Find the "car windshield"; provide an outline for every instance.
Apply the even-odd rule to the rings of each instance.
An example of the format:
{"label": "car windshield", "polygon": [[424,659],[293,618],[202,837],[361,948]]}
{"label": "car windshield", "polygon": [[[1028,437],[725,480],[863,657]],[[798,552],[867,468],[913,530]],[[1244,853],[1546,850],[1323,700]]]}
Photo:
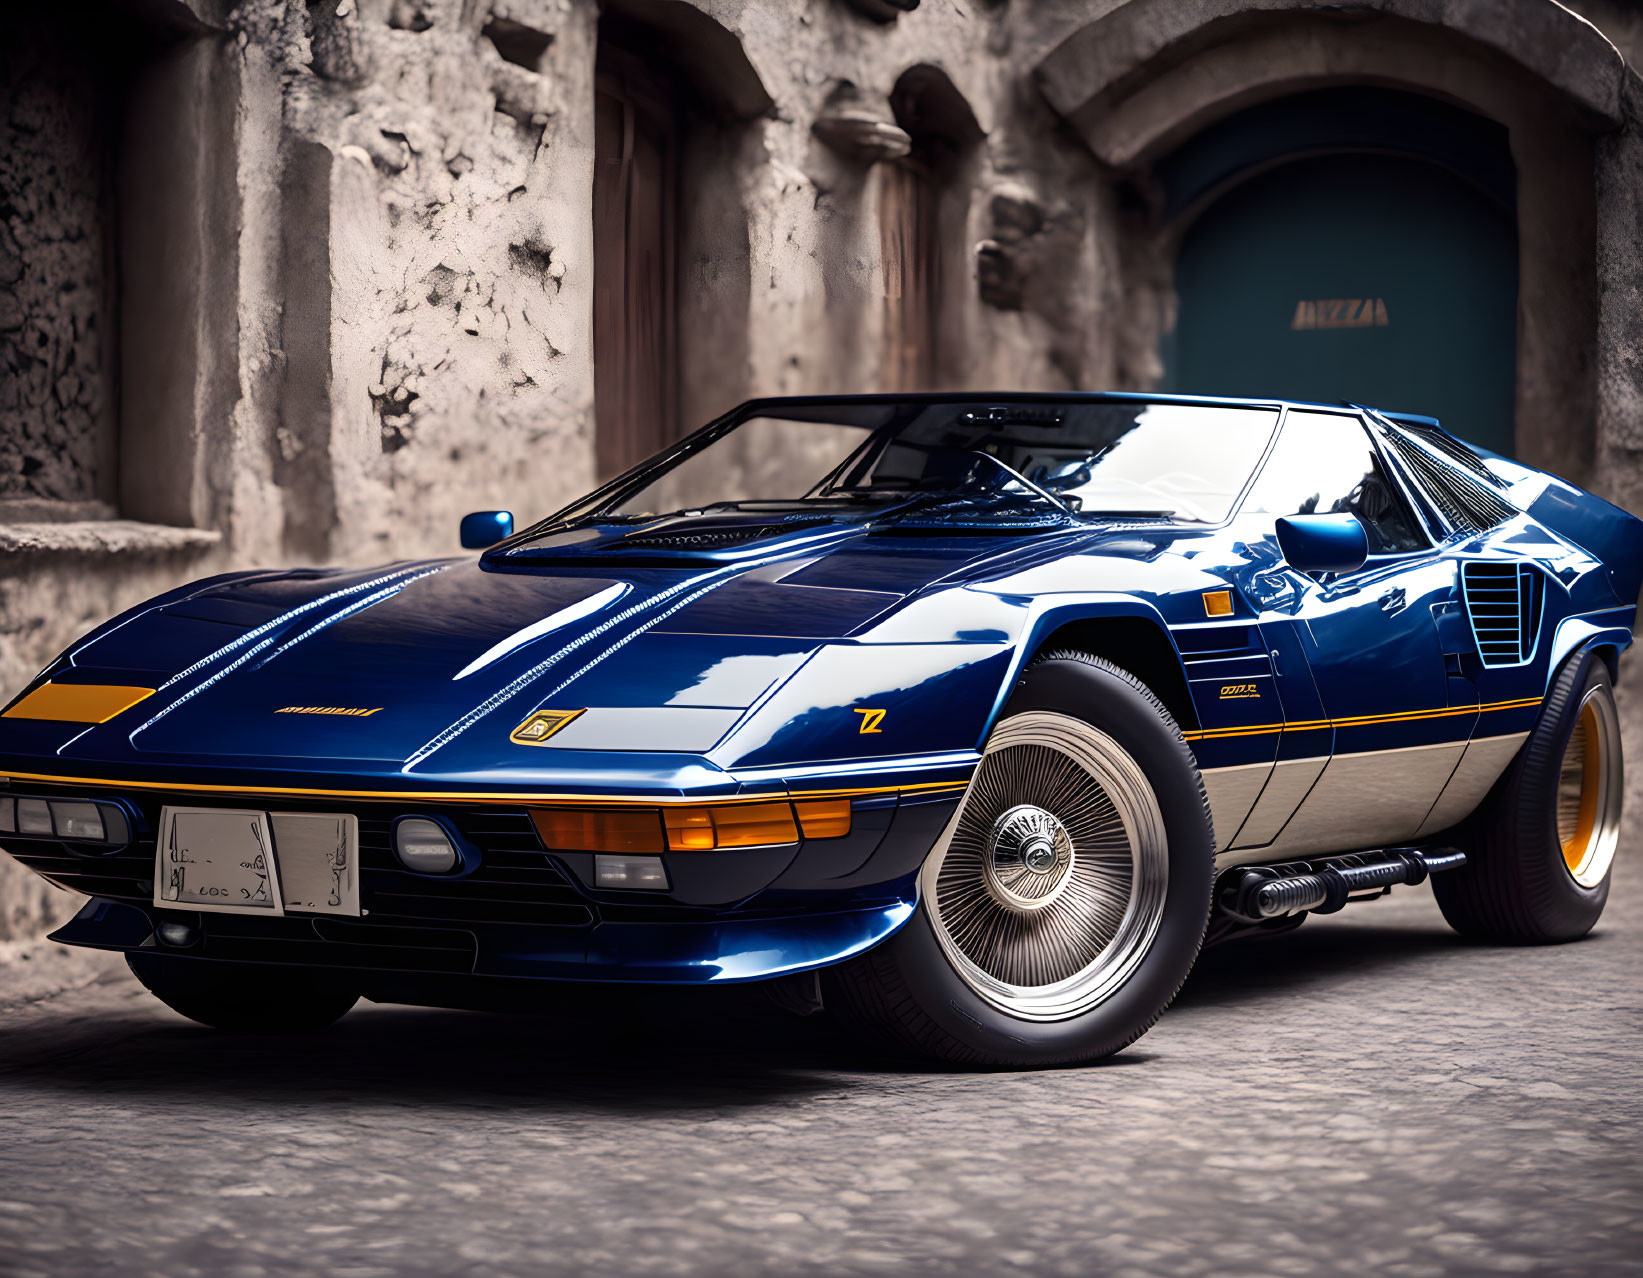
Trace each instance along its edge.
{"label": "car windshield", "polygon": [[852,508],[938,508],[1003,518],[1035,506],[1060,518],[1127,517],[1218,523],[1226,519],[1263,453],[1278,419],[1274,408],[1109,400],[942,401],[910,399],[764,401],[694,435],[675,451],[547,522],[555,527],[586,521],[641,521],[669,515]]}

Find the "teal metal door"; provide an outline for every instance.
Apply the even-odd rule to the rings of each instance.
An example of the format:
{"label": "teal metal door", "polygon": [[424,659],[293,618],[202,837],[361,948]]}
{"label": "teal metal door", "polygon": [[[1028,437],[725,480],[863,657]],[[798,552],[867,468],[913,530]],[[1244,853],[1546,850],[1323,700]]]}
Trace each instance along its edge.
{"label": "teal metal door", "polygon": [[1237,186],[1203,211],[1182,239],[1177,265],[1178,325],[1164,349],[1171,388],[1182,392],[1361,402],[1385,409],[1433,415],[1458,436],[1508,456],[1513,452],[1517,272],[1515,227],[1508,211],[1472,183],[1431,162],[1388,155],[1338,154],[1286,162]]}

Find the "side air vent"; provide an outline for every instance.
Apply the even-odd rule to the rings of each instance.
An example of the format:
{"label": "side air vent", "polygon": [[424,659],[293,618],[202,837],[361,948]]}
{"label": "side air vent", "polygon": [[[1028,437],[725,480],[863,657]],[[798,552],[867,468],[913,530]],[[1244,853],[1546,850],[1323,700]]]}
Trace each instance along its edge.
{"label": "side air vent", "polygon": [[1538,570],[1524,565],[1469,560],[1461,565],[1461,579],[1466,609],[1484,666],[1507,666],[1524,664],[1532,659],[1537,644],[1544,599],[1544,578]]}

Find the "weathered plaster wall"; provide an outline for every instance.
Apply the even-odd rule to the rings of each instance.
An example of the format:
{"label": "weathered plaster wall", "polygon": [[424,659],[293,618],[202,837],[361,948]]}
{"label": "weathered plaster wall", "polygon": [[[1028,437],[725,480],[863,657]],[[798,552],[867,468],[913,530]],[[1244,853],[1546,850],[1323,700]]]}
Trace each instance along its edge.
{"label": "weathered plaster wall", "polygon": [[[287,414],[280,437],[281,463],[301,468],[305,449],[322,458],[334,489],[294,540],[351,560],[450,548],[460,513],[487,504],[543,514],[591,484],[591,228],[593,7],[544,0],[485,7],[440,0],[413,4],[365,0],[319,7],[304,67],[301,37],[293,36],[286,103],[286,194],[311,214],[287,221],[287,295],[322,320],[301,346],[287,341]],[[503,57],[540,47],[528,68]],[[327,231],[317,245],[303,238],[315,220]]]}
{"label": "weathered plaster wall", "polygon": [[[286,391],[275,470],[312,476],[287,508],[287,547],[353,560],[448,547],[457,516],[474,506],[501,505],[535,518],[592,483],[591,226],[593,6],[560,0],[482,7],[441,0],[409,5],[361,0],[315,8],[311,35],[285,28],[286,90]],[[1094,276],[1100,198],[1093,161],[1021,87],[1009,58],[1008,9],[930,2],[885,30],[833,0],[780,5],[702,4],[741,46],[754,76],[776,96],[774,108],[750,120],[705,119],[690,126],[681,223],[683,420],[698,423],[749,394],[854,389],[881,383],[883,289],[872,173],[820,144],[810,128],[827,97],[847,81],[886,116],[895,80],[913,65],[938,65],[957,85],[997,142],[973,148],[950,185],[951,289],[942,324],[957,340],[943,379],[956,384],[1093,385],[1114,381],[1112,292],[1071,282]],[[973,288],[972,245],[1000,234],[1034,242],[1019,255],[1020,301],[988,306]],[[624,14],[665,25],[668,5],[629,3]],[[667,49],[688,75],[702,71],[687,49]],[[710,102],[721,88],[704,77],[696,88]],[[513,39],[491,39],[500,20]]]}
{"label": "weathered plaster wall", "polygon": [[[215,533],[181,528],[158,530],[118,520],[32,525],[0,523],[0,690],[7,701],[54,655],[113,614],[204,573],[219,539]],[[68,918],[83,899],[53,887],[5,856],[0,857],[0,941],[34,936]]]}

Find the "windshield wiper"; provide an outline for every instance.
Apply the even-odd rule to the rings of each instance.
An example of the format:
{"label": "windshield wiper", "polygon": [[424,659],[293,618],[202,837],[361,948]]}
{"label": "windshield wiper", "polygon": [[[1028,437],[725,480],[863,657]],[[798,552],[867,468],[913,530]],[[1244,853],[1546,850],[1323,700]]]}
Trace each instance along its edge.
{"label": "windshield wiper", "polygon": [[1076,516],[1079,512],[1063,498],[1041,487],[993,455],[982,450],[973,450],[973,455],[989,462],[1026,488],[1033,494],[1071,516]]}

